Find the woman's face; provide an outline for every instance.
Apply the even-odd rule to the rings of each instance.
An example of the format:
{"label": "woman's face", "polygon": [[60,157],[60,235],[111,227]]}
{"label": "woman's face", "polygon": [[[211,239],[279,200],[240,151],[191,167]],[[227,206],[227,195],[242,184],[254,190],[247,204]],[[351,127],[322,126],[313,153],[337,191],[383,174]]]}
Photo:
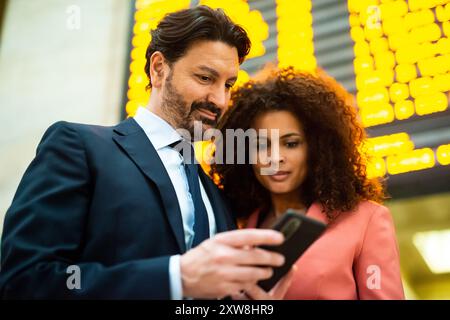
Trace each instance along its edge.
{"label": "woman's face", "polygon": [[[255,118],[253,125],[258,134],[259,145],[258,149],[253,156],[256,156],[256,164],[252,165],[255,176],[262,186],[274,194],[283,194],[297,192],[305,179],[307,172],[307,155],[308,147],[302,125],[298,119],[289,111],[275,111],[264,113]],[[277,132],[272,130],[279,130],[278,139],[272,142],[273,134]],[[279,150],[272,155],[272,150],[277,149]]]}

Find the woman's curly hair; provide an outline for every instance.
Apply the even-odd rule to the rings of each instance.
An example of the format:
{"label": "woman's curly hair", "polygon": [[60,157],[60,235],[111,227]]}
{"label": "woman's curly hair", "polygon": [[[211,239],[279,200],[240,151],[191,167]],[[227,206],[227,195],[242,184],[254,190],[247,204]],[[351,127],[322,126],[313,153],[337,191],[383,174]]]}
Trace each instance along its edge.
{"label": "woman's curly hair", "polygon": [[[226,112],[219,125],[223,138],[218,145],[226,157],[226,135],[226,129],[250,129],[257,116],[267,112],[278,111],[288,111],[295,115],[303,126],[308,146],[307,174],[301,188],[300,197],[308,207],[315,201],[322,205],[329,220],[333,221],[340,212],[353,210],[361,200],[369,200],[382,202],[385,197],[381,181],[367,178],[366,167],[367,157],[361,153],[361,145],[365,138],[365,132],[357,120],[355,108],[347,101],[346,96],[330,79],[297,72],[289,68],[274,71],[262,81],[250,81],[232,93],[230,109]],[[225,164],[212,164],[211,172],[219,181],[231,203],[237,217],[245,218],[258,208],[269,209],[271,205],[270,194],[257,180],[249,163],[243,164]],[[246,159],[248,159],[248,142],[246,142]]]}

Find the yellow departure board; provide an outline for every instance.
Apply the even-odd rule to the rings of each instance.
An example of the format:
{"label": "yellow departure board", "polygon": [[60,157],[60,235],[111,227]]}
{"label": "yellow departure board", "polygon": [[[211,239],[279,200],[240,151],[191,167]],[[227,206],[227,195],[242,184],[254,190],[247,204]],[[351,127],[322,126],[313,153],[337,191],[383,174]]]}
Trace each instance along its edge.
{"label": "yellow departure board", "polygon": [[[349,35],[353,41],[354,58],[353,63],[356,87],[356,101],[361,122],[367,129],[389,124],[401,123],[415,117],[425,117],[447,111],[450,88],[450,0],[348,0]],[[402,174],[450,164],[450,142],[435,146],[417,148],[409,133],[398,126],[398,132],[369,138],[364,146],[371,156],[367,173],[372,177]],[[312,5],[311,0],[273,0],[276,17],[277,62],[280,67],[293,66],[297,69],[314,73],[318,65],[314,52],[314,35]],[[148,80],[144,70],[146,49],[151,39],[150,32],[165,14],[195,5],[188,0],[137,0],[135,8],[130,69],[127,94],[126,115],[133,116],[138,107],[147,105],[150,92],[145,90]],[[247,60],[265,56],[266,52],[264,41],[269,38],[268,25],[259,10],[253,10],[246,0],[201,0],[194,3],[223,9],[232,19],[246,29],[252,42],[252,48]],[[248,80],[250,75],[244,70],[240,70],[237,86]]]}

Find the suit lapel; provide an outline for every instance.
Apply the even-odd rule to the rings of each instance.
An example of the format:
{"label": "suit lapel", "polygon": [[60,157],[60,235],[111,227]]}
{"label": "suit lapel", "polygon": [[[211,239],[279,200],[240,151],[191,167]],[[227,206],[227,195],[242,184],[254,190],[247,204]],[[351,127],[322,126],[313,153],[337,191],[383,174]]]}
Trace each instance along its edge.
{"label": "suit lapel", "polygon": [[181,211],[179,205],[175,190],[173,186],[166,170],[156,150],[142,129],[132,117],[117,125],[114,130],[117,134],[112,137],[123,149],[144,174],[155,183],[157,187],[168,217],[169,223],[179,246],[180,252],[184,253],[186,249]]}
{"label": "suit lapel", "polygon": [[206,174],[200,167],[199,170],[199,175],[206,192],[211,203],[214,213],[218,233],[230,230],[236,229],[236,225],[231,215],[231,211],[229,210],[227,205],[225,201],[222,197],[218,188],[210,178]]}

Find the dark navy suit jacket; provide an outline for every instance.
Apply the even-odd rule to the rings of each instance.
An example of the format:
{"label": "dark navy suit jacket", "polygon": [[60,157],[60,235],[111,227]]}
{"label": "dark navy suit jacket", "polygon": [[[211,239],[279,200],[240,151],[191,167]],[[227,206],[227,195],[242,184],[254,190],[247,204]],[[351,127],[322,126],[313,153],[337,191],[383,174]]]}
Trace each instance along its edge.
{"label": "dark navy suit jacket", "polygon": [[[59,298],[142,299],[170,299],[169,272],[169,259],[171,255],[181,254],[186,251],[181,213],[174,188],[164,167],[155,149],[142,129],[132,117],[114,127],[106,127],[59,122],[51,126],[44,135],[37,149],[36,157],[25,172],[5,219],[2,240],[0,287],[2,298]],[[237,228],[222,193],[201,169],[200,176],[214,211],[218,232]],[[66,282],[71,273],[66,273],[69,265],[79,265],[81,274],[80,289],[68,289]]]}

